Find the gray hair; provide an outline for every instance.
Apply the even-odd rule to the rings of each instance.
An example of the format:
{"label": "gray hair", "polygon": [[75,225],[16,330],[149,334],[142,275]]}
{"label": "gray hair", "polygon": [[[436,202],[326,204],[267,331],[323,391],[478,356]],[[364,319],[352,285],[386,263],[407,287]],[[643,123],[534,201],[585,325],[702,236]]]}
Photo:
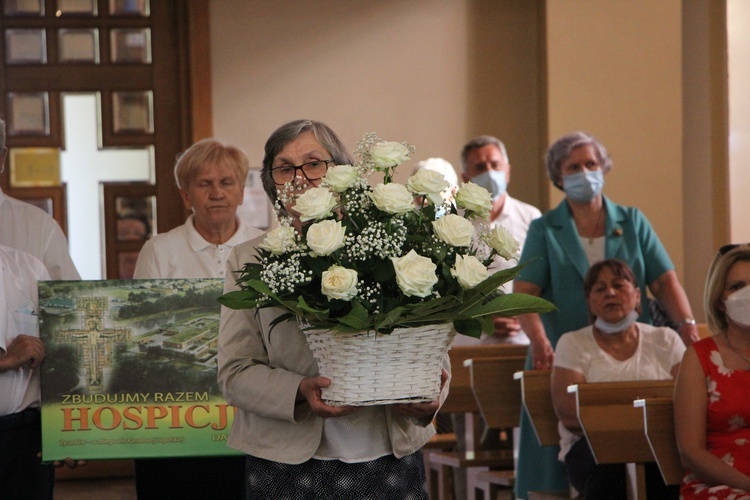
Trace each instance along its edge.
{"label": "gray hair", "polygon": [[563,162],[568,158],[573,150],[579,147],[589,145],[593,146],[598,160],[601,165],[604,174],[608,173],[612,167],[612,162],[605,147],[593,136],[585,132],[577,131],[572,133],[565,135],[558,139],[551,145],[546,154],[546,165],[549,178],[555,187],[562,190],[562,178],[561,171]]}
{"label": "gray hair", "polygon": [[305,119],[300,119],[285,124],[276,129],[267,140],[265,146],[265,154],[262,165],[261,176],[263,187],[270,201],[274,206],[278,198],[277,187],[272,178],[271,171],[275,159],[285,146],[306,132],[312,132],[314,136],[329,153],[336,164],[341,165],[354,163],[353,159],[340,139],[332,129],[322,122]]}
{"label": "gray hair", "polygon": [[482,135],[472,139],[467,143],[464,146],[461,152],[461,159],[463,171],[466,171],[467,167],[467,158],[470,151],[481,148],[488,145],[493,145],[498,148],[506,163],[509,163],[509,160],[506,148],[503,142],[494,136],[486,135]]}
{"label": "gray hair", "polygon": [[219,141],[211,138],[207,138],[197,142],[191,146],[178,157],[174,170],[175,178],[178,188],[187,189],[191,183],[205,166],[225,165],[234,170],[240,186],[244,187],[249,169],[249,160],[244,152],[233,146],[226,145]]}
{"label": "gray hair", "polygon": [[714,333],[718,333],[725,332],[728,326],[726,315],[726,310],[721,307],[721,296],[725,286],[726,277],[731,267],[738,261],[750,261],[750,246],[743,244],[722,253],[723,248],[718,252],[711,264],[707,275],[704,293],[704,306],[709,329]]}

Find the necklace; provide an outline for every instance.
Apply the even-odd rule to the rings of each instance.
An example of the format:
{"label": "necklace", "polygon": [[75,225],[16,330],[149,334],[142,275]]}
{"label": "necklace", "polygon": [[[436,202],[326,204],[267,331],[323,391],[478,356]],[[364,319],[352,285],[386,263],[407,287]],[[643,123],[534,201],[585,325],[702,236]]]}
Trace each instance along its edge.
{"label": "necklace", "polygon": [[727,341],[728,345],[732,351],[733,351],[738,355],[749,365],[750,365],[750,358],[749,358],[744,355],[732,345],[727,331],[725,334]]}

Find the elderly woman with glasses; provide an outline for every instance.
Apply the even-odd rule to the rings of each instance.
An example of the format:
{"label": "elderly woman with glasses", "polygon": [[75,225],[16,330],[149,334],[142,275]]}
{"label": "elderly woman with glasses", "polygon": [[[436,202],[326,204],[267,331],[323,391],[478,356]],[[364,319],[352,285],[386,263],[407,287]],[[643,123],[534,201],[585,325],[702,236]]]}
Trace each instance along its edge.
{"label": "elderly woman with glasses", "polygon": [[[277,308],[232,310],[225,307],[222,311],[219,340],[219,383],[228,402],[238,409],[228,441],[229,446],[246,453],[247,498],[404,498],[427,499],[421,449],[434,432],[431,422],[438,408],[438,402],[357,407],[351,406],[329,406],[322,401],[320,389],[330,384],[330,380],[317,375],[317,364],[296,321],[287,320],[271,326],[282,311]],[[301,230],[302,223],[293,208],[296,196],[321,183],[329,165],[354,163],[340,140],[326,124],[309,120],[297,120],[284,125],[272,133],[266,144],[261,176],[266,193],[278,211],[292,216],[296,229]],[[255,249],[264,239],[258,238],[234,248],[227,264],[226,292],[237,290],[237,272],[247,262],[256,260]],[[443,400],[445,395],[447,372],[443,372]]]}
{"label": "elderly woman with glasses", "polygon": [[750,246],[744,244],[723,246],[709,268],[704,295],[705,308],[708,326],[714,335],[692,344],[685,353],[676,385],[674,397],[675,425],[677,444],[683,464],[687,469],[681,488],[681,499],[707,499],[750,498]]}
{"label": "elderly woman with glasses", "polygon": [[[532,343],[527,363],[528,369],[549,370],[553,365],[555,345],[563,333],[580,329],[589,323],[589,314],[583,294],[583,279],[589,267],[600,260],[614,258],[624,261],[632,270],[640,287],[642,308],[639,320],[644,323],[652,323],[647,304],[647,286],[678,327],[678,332],[687,345],[699,338],[688,299],[679,282],[670,258],[648,220],[637,208],[621,206],[611,201],[602,194],[605,175],[612,169],[612,162],[605,148],[596,138],[585,132],[574,132],[560,138],[551,145],[545,158],[548,176],[555,187],[563,191],[566,196],[559,206],[531,223],[519,262],[528,264],[514,282],[514,291],[543,297],[556,305],[559,310],[542,315],[536,314],[521,315],[518,320]],[[562,490],[568,488],[564,470],[557,457],[560,448],[538,446],[530,421],[524,412],[521,419],[521,434],[516,496],[526,499],[528,490]]]}

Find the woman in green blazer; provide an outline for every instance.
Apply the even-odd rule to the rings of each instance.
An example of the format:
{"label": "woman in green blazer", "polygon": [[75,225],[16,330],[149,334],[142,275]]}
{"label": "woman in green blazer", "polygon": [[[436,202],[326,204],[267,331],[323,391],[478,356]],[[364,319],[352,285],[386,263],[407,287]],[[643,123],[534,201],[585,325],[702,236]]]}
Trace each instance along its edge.
{"label": "woman in green blazer", "polygon": [[[678,332],[687,346],[699,337],[688,299],[678,279],[670,258],[646,217],[636,208],[617,205],[602,195],[604,176],[613,166],[603,145],[595,137],[583,132],[574,132],[559,139],[548,149],[546,160],[548,175],[554,186],[564,191],[566,196],[560,205],[531,223],[520,261],[529,263],[514,282],[514,291],[543,297],[556,305],[558,310],[544,315],[532,314],[520,316],[521,325],[531,341],[527,369],[550,370],[553,364],[555,344],[563,333],[583,328],[590,322],[583,291],[583,278],[590,265],[601,260],[615,258],[622,260],[632,268],[641,289],[642,313],[639,322],[651,323],[647,301],[646,284],[673,322],[679,325]],[[521,420],[521,434],[516,489],[517,498],[526,499],[529,491],[563,490],[568,488],[564,467],[557,457],[559,447],[539,447],[528,416],[523,412]]]}

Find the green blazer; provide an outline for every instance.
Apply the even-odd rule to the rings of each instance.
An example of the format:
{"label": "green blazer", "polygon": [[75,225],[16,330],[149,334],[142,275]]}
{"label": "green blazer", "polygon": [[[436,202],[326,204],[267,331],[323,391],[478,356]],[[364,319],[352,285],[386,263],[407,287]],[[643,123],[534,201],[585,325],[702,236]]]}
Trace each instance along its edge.
{"label": "green blazer", "polygon": [[[518,279],[536,284],[543,290],[541,296],[555,304],[558,310],[541,316],[548,337],[554,349],[560,336],[564,333],[582,328],[590,323],[583,290],[583,279],[589,265],[567,202],[565,199],[559,206],[531,223],[523,249],[520,263],[531,261],[521,272]],[[632,268],[641,290],[642,312],[639,322],[652,323],[647,305],[646,287],[666,272],[675,268],[665,249],[646,217],[637,208],[618,205],[603,197],[604,208],[606,215],[606,230],[605,257],[623,260]]]}

